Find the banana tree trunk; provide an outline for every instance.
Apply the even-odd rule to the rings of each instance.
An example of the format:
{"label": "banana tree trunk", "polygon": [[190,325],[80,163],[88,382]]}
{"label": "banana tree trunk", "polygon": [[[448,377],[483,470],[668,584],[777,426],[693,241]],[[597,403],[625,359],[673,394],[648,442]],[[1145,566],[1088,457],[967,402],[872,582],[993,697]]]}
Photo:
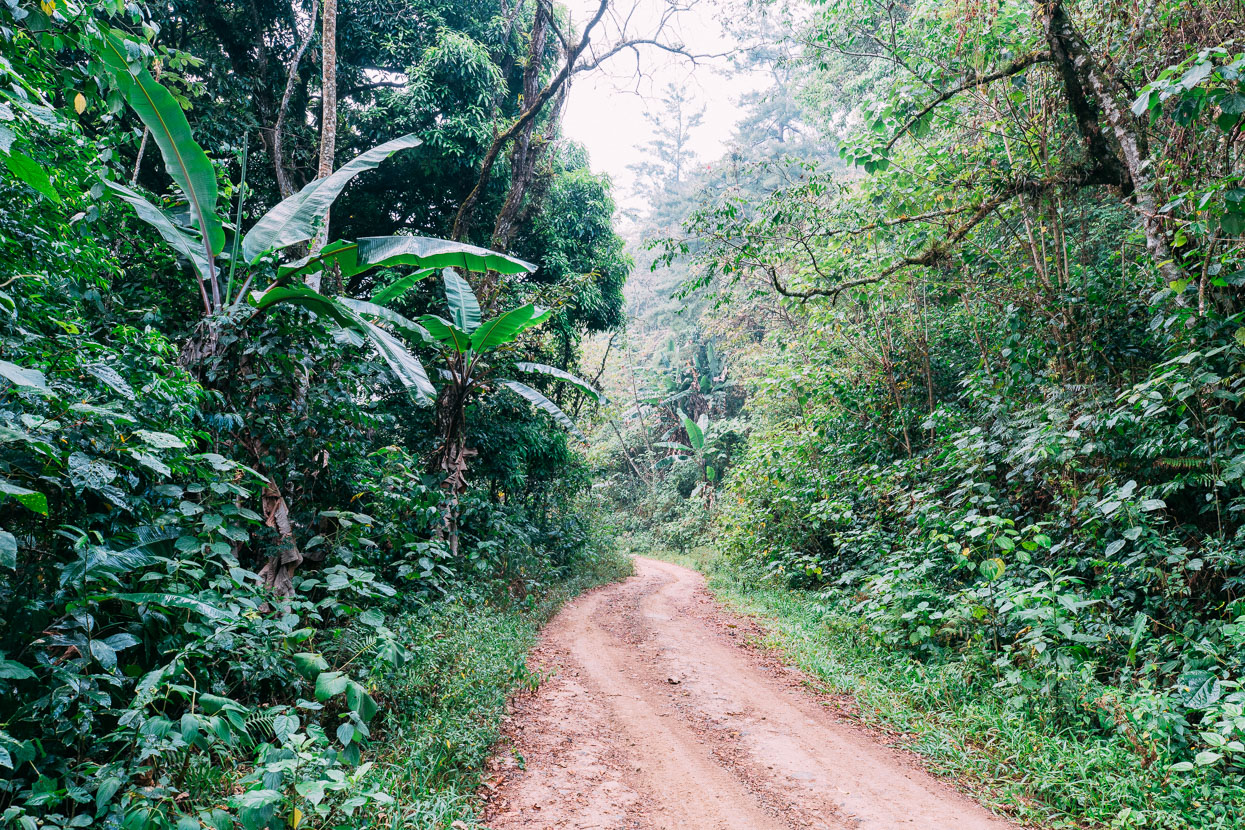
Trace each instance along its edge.
{"label": "banana tree trunk", "polygon": [[432,473],[443,476],[442,487],[445,491],[445,500],[442,507],[442,522],[436,537],[447,540],[451,555],[457,556],[460,547],[459,526],[459,513],[461,497],[466,490],[466,473],[469,459],[476,452],[466,447],[465,426],[466,384],[452,381],[443,388],[437,399],[437,423],[440,445],[433,459]]}

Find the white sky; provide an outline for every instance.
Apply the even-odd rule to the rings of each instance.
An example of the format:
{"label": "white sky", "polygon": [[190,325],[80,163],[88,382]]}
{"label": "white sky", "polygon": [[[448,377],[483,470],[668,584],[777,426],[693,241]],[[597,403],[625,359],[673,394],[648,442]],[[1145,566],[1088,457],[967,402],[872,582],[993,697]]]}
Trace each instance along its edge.
{"label": "white sky", "polygon": [[[643,204],[633,191],[634,177],[627,167],[645,160],[645,144],[654,137],[644,116],[647,109],[660,110],[663,89],[670,83],[689,88],[696,104],[706,107],[702,123],[691,135],[691,145],[702,162],[718,159],[740,116],[739,96],[756,85],[747,77],[729,74],[730,63],[725,57],[704,61],[695,66],[685,59],[645,45],[640,48],[639,71],[635,54],[629,51],[616,55],[596,71],[575,75],[564,118],[565,135],[587,146],[593,171],[608,173],[615,183],[615,197],[622,208],[643,209]],[[691,10],[680,13],[667,42],[680,42],[692,53],[710,55],[730,51],[737,43],[723,31],[718,19],[724,10],[716,0],[700,0]],[[612,6],[621,17],[633,9],[628,30],[634,35],[651,35],[667,0],[613,0]],[[597,7],[599,0],[564,0],[576,29],[580,31]],[[599,32],[592,42],[598,46],[617,41],[615,25]]]}

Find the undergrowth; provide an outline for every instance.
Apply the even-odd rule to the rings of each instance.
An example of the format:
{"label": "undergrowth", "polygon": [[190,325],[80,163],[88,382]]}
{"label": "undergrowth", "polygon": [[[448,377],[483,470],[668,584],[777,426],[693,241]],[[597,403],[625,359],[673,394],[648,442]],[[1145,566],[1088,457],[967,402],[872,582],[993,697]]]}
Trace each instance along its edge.
{"label": "undergrowth", "polygon": [[732,610],[755,617],[768,634],[761,645],[778,650],[817,682],[823,692],[850,695],[858,706],[859,722],[900,736],[900,742],[922,756],[933,773],[952,778],[988,806],[1026,824],[1046,828],[1101,827],[1238,828],[1245,811],[1245,788],[1224,788],[1221,780],[1173,783],[1165,764],[1146,761],[1123,737],[1095,734],[1055,725],[1059,714],[1036,698],[1009,699],[992,688],[993,676],[969,660],[931,665],[906,656],[872,636],[859,617],[838,610],[821,595],[759,584],[701,549],[692,554],[660,556],[707,572],[710,591]]}
{"label": "undergrowth", "polygon": [[507,699],[518,690],[535,688],[541,679],[527,667],[526,655],[535,642],[539,628],[566,601],[586,589],[623,578],[631,573],[630,559],[617,553],[598,557],[592,566],[525,599],[500,606],[488,602],[472,605],[442,602],[404,618],[395,627],[411,653],[410,661],[384,679],[379,695],[390,714],[366,786],[389,794],[396,802],[378,814],[372,827],[424,828],[478,827],[479,790],[485,763],[498,739]]}

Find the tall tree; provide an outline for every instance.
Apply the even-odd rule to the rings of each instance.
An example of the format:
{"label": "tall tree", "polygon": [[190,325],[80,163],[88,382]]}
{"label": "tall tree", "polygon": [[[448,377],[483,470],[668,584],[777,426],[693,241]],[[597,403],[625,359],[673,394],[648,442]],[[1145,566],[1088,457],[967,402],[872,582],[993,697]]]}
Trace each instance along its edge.
{"label": "tall tree", "polygon": [[704,105],[697,105],[685,87],[671,83],[666,86],[659,110],[645,112],[655,137],[646,146],[650,160],[631,166],[645,192],[652,194],[671,188],[678,189],[687,179],[696,156],[691,147],[691,132],[701,125],[705,111]]}
{"label": "tall tree", "polygon": [[[321,130],[317,179],[326,177],[333,173],[337,128],[337,0],[324,0],[322,30]],[[322,226],[315,236],[311,246],[311,254],[319,253],[328,237],[330,214],[326,210]],[[306,277],[307,284],[315,290],[320,290],[323,271],[315,271]]]}

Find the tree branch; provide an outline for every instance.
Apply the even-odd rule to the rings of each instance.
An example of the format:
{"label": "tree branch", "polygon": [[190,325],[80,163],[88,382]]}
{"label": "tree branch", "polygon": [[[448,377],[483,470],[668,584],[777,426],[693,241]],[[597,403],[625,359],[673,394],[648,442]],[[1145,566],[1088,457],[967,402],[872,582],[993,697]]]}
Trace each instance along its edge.
{"label": "tree branch", "polygon": [[1006,66],[993,72],[984,75],[976,74],[957,86],[941,93],[931,101],[918,113],[907,121],[895,135],[884,146],[889,150],[921,120],[940,105],[964,92],[1020,73],[1034,65],[1051,61],[1051,53],[1047,50],[1034,50],[1018,58]]}

